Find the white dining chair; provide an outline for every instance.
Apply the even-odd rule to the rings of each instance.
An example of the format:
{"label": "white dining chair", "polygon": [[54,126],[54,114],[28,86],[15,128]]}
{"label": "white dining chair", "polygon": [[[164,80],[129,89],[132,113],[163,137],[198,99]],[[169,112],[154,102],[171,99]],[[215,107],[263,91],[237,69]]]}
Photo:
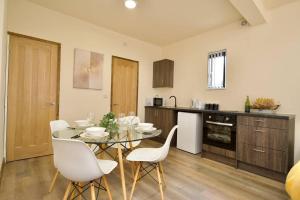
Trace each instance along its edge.
{"label": "white dining chair", "polygon": [[[138,162],[138,165],[135,173],[134,180],[130,196],[130,200],[132,199],[134,190],[139,176],[140,171],[141,167],[144,171],[146,167],[143,167],[143,163],[148,163],[153,168],[149,169],[147,165],[147,170],[145,175],[150,173],[150,172],[156,168],[159,187],[162,200],[164,199],[162,183],[162,178],[165,185],[165,180],[163,168],[161,162],[167,157],[169,150],[171,141],[175,132],[175,131],[178,127],[178,125],[177,125],[172,128],[163,146],[159,148],[139,148],[134,150],[128,155],[126,159],[129,161],[134,162]],[[140,176],[143,177],[145,176]]]}
{"label": "white dining chair", "polygon": [[[108,196],[110,200],[112,199],[111,193],[107,181],[106,176],[117,166],[117,162],[110,160],[103,160],[97,159],[93,151],[83,142],[78,140],[66,139],[61,139],[53,138],[54,160],[59,171],[62,175],[70,181],[64,195],[64,200],[68,199],[70,195],[74,195],[75,191],[77,191],[77,196],[82,197],[82,192],[90,188],[91,196],[91,200],[96,200],[95,187],[99,190],[100,188],[108,192]],[[101,185],[101,178],[104,182],[104,186]],[[86,182],[89,182],[84,186],[81,184]]]}
{"label": "white dining chair", "polygon": [[[59,131],[69,129],[67,128],[71,126],[64,120],[52,120],[54,121],[50,121],[50,127],[51,133],[52,135],[55,131]],[[48,191],[50,192],[52,191],[56,181],[57,177],[59,173],[57,169],[56,172],[53,178],[52,179],[50,186]],[[96,153],[99,149],[99,147],[97,145],[93,144],[89,147]],[[55,168],[57,168],[56,165],[55,161],[54,164]]]}
{"label": "white dining chair", "polygon": [[[51,133],[52,135],[55,131],[59,131],[68,129],[68,127],[70,127],[68,123],[64,120],[52,120],[54,121],[50,121],[50,127]],[[59,172],[57,169],[56,172],[53,178],[52,179],[49,189],[49,193],[50,192],[52,191],[58,175],[59,173]],[[54,163],[55,168],[57,168],[56,165],[55,160]]]}
{"label": "white dining chair", "polygon": [[53,132],[62,130],[69,129],[67,128],[71,126],[64,120],[52,120],[54,121],[50,121],[50,129],[52,134]]}

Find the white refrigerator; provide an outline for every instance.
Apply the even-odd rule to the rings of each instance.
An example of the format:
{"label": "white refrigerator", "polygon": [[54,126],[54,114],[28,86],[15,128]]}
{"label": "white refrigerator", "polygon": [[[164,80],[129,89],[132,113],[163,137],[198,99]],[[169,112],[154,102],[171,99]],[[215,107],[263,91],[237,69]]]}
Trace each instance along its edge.
{"label": "white refrigerator", "polygon": [[177,148],[191,153],[196,154],[200,153],[202,150],[202,138],[203,132],[202,119],[202,115],[198,113],[194,113],[178,112],[178,120],[177,141]]}

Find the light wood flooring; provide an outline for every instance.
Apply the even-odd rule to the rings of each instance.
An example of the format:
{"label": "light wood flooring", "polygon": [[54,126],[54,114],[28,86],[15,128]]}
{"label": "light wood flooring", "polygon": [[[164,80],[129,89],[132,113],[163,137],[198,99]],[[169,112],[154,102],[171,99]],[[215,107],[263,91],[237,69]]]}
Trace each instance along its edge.
{"label": "light wood flooring", "polygon": [[[174,200],[216,200],[225,199],[231,200],[235,199],[242,200],[257,200],[264,199],[277,200],[288,199],[284,189],[284,184],[237,169],[210,160],[204,159],[197,155],[193,155],[179,150],[175,148],[171,148],[169,155],[164,163],[167,185],[164,189],[165,195],[165,199]],[[53,165],[52,156],[35,158],[7,163],[4,168],[3,175],[0,187],[0,200],[49,200],[62,199],[65,190],[67,186],[67,180],[60,174],[52,192],[48,193],[49,186],[52,178],[55,173]],[[138,200],[151,200],[160,199],[159,189],[157,183],[148,176],[137,183],[133,199]],[[121,187],[118,168],[107,177],[112,191],[114,200],[122,200]],[[132,181],[130,165],[125,163],[126,173],[126,181],[128,193],[130,192]],[[157,146],[158,144],[148,140],[143,146]],[[104,192],[100,192],[99,199],[108,199],[108,195]]]}

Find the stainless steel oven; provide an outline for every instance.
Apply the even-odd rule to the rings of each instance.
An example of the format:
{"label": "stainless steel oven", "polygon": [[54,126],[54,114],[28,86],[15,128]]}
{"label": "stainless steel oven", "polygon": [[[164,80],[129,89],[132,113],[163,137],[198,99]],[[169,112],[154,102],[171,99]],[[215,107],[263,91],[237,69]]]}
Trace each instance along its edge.
{"label": "stainless steel oven", "polygon": [[218,147],[234,151],[236,150],[236,115],[229,113],[221,113],[217,112],[219,113],[204,113],[204,121],[203,128],[204,126],[203,135],[203,143],[209,145]]}

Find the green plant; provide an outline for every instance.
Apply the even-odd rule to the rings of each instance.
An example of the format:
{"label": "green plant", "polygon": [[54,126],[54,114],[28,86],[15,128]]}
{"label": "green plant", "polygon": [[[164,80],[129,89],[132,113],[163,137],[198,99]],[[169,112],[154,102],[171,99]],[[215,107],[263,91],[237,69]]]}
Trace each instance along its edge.
{"label": "green plant", "polygon": [[104,116],[100,122],[99,126],[102,127],[106,128],[106,131],[110,133],[114,133],[118,132],[119,127],[116,121],[115,114],[112,112],[110,112],[105,115]]}

